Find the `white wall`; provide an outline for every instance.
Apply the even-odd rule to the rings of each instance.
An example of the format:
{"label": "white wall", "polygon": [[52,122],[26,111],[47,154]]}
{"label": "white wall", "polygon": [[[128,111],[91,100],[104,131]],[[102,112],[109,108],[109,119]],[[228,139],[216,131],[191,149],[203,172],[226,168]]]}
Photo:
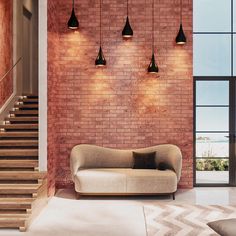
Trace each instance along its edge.
{"label": "white wall", "polygon": [[[22,7],[24,6],[28,11],[32,13],[33,17],[32,18],[32,43],[31,48],[35,48],[38,47],[38,39],[37,41],[38,34],[38,30],[36,26],[38,25],[38,12],[35,5],[36,3],[45,0],[13,0],[13,62],[16,62],[19,58],[23,56],[23,50],[22,52],[23,44],[23,20]],[[15,67],[13,76],[14,80],[14,95],[22,95],[24,89],[23,82],[23,58],[20,63]],[[32,79],[31,84],[33,84],[31,91],[27,92],[37,93],[38,87],[36,83],[38,83],[38,53],[33,50],[32,53]]]}
{"label": "white wall", "polygon": [[[17,62],[18,60],[22,55],[22,0],[13,0],[13,64]],[[0,109],[0,125],[4,121],[6,116],[7,116],[14,105],[14,104],[18,99],[17,95],[21,95],[22,91],[22,60],[14,67],[13,72],[13,93],[5,103]]]}
{"label": "white wall", "polygon": [[40,171],[46,171],[47,169],[47,0],[39,0],[39,56],[39,92],[39,167]]}

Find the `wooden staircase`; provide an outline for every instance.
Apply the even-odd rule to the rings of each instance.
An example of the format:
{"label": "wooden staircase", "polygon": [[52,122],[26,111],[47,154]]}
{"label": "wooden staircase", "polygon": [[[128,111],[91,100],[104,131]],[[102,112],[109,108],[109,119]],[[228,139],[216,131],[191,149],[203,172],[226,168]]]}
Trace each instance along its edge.
{"label": "wooden staircase", "polygon": [[0,228],[17,228],[21,231],[25,231],[30,223],[35,217],[46,203],[47,195],[46,191],[47,189],[46,173],[39,172],[38,165],[38,95],[23,95],[18,100],[9,115],[1,125],[0,123]]}

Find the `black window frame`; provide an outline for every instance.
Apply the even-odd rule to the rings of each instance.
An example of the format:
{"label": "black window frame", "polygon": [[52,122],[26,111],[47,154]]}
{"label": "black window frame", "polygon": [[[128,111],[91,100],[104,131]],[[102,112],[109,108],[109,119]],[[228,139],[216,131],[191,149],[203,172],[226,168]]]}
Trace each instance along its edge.
{"label": "black window frame", "polygon": [[[193,106],[194,109],[193,114],[193,152],[194,156],[193,161],[193,185],[196,187],[221,187],[236,186],[236,127],[236,113],[235,115],[236,110],[235,105],[236,107],[236,72],[234,76],[234,46],[236,51],[236,45],[234,45],[234,38],[236,36],[236,32],[234,32],[234,17],[236,17],[236,11],[234,16],[234,1],[235,0],[231,0],[231,32],[194,32],[193,30],[193,35],[202,34],[207,35],[218,34],[231,35],[231,75],[227,76],[193,76],[193,89],[194,93]],[[200,81],[198,80],[205,81],[229,81],[229,183],[227,184],[220,183],[216,184],[212,183],[196,183],[196,159],[197,161],[196,152],[196,81]]]}
{"label": "black window frame", "polygon": [[[194,78],[193,88],[194,94],[193,105],[194,109],[193,114],[194,112],[193,119],[193,131],[194,129],[193,136],[193,151],[194,155],[193,168],[194,186],[197,187],[221,187],[236,186],[236,139],[235,120],[236,116],[235,114],[236,108],[235,110],[236,102],[236,93],[235,95],[236,89],[235,90],[236,82],[236,76],[234,77],[229,76],[227,77],[204,76],[200,77],[196,76]],[[197,183],[196,180],[196,159],[197,161],[196,152],[196,106],[196,82],[198,81],[228,81],[229,83],[229,138],[229,182],[228,184],[220,183]]]}

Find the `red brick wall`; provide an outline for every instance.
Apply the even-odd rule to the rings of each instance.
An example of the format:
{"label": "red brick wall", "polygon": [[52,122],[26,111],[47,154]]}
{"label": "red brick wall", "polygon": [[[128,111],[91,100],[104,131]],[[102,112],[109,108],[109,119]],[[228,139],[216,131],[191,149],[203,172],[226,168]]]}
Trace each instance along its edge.
{"label": "red brick wall", "polygon": [[0,108],[11,95],[13,91],[13,82],[12,73],[9,74],[5,79],[1,80],[1,79],[5,73],[9,70],[12,65],[12,57],[13,59],[12,52],[13,28],[12,26],[13,22],[12,13],[13,9],[12,5],[12,1],[6,0],[1,0],[0,5],[0,20],[1,24],[0,29],[0,50],[1,54],[0,59]]}
{"label": "red brick wall", "polygon": [[[191,188],[193,184],[192,156],[193,148],[192,132],[193,128],[192,43],[192,0],[183,0],[183,24],[189,42],[184,46],[176,46],[174,41],[179,27],[179,0],[156,1],[155,10],[155,39],[156,57],[160,70],[159,77],[147,74],[146,69],[150,61],[151,53],[151,21],[151,0],[142,0],[130,1],[130,21],[134,31],[134,38],[129,41],[123,41],[121,34],[126,15],[126,1],[116,0],[104,0],[104,9],[102,22],[103,28],[103,48],[107,63],[106,69],[95,69],[94,62],[97,55],[99,44],[99,1],[76,0],[76,10],[80,24],[80,30],[76,32],[67,29],[67,21],[71,11],[71,1],[55,0],[48,1],[57,3],[58,11],[50,11],[49,23],[57,23],[60,43],[59,52],[58,68],[50,75],[57,76],[55,88],[49,85],[49,94],[55,92],[54,102],[49,100],[49,110],[56,106],[57,111],[49,117],[49,126],[55,127],[49,130],[49,137],[57,135],[57,142],[49,147],[49,162],[56,159],[56,187],[68,187],[71,183],[69,164],[69,155],[72,147],[77,144],[86,143],[117,148],[134,148],[150,146],[163,143],[172,143],[178,145],[183,153],[183,169],[180,187]],[[49,50],[49,67],[54,59],[53,52]],[[51,153],[58,150],[56,156]],[[59,37],[55,34],[55,38]]]}
{"label": "red brick wall", "polygon": [[[56,164],[57,158],[57,131],[56,133],[57,128],[56,124],[57,118],[57,84],[59,80],[59,73],[60,69],[58,64],[59,62],[59,37],[57,23],[57,17],[53,14],[48,14],[48,158],[48,190],[49,188],[48,194],[53,195],[55,191],[56,170],[57,168]],[[48,12],[57,12],[57,5],[55,1],[50,0],[48,3]]]}

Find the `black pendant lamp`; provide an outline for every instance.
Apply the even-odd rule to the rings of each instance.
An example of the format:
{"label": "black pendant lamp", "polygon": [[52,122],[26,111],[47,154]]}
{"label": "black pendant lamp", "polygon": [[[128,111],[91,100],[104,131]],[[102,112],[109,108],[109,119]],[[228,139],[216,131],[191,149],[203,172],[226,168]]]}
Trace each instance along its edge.
{"label": "black pendant lamp", "polygon": [[102,51],[102,23],[101,25],[102,17],[102,0],[100,0],[100,45],[98,55],[95,61],[95,65],[98,67],[102,67],[106,65],[106,61]]}
{"label": "black pendant lamp", "polygon": [[74,30],[78,29],[79,27],[79,23],[77,18],[75,14],[74,7],[75,9],[75,5],[74,0],[73,1],[73,3],[71,16],[68,22],[68,28]]}
{"label": "black pendant lamp", "polygon": [[179,31],[176,37],[176,44],[180,45],[184,45],[186,42],[186,37],[183,30],[182,21],[182,0],[180,0],[180,26]]}
{"label": "black pendant lamp", "polygon": [[148,73],[158,73],[159,69],[157,65],[155,60],[154,49],[154,0],[152,2],[152,54],[151,61],[148,67],[148,70],[147,68]]}
{"label": "black pendant lamp", "polygon": [[129,16],[128,18],[129,12],[129,4],[128,0],[127,1],[127,13],[126,22],[124,27],[122,33],[123,38],[126,39],[132,38],[133,34],[133,31],[130,25],[129,20]]}

